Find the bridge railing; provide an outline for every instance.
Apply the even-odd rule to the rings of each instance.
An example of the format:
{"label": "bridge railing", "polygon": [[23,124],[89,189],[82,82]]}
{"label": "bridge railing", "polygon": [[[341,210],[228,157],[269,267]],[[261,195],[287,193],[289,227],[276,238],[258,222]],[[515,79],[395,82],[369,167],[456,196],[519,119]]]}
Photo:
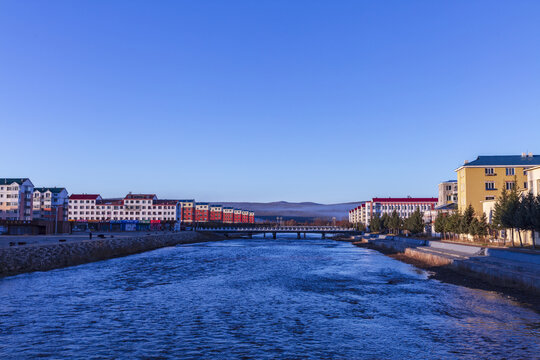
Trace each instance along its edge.
{"label": "bridge railing", "polygon": [[228,227],[206,228],[201,228],[208,231],[233,232],[338,232],[352,232],[356,229],[330,226],[276,226],[274,227]]}

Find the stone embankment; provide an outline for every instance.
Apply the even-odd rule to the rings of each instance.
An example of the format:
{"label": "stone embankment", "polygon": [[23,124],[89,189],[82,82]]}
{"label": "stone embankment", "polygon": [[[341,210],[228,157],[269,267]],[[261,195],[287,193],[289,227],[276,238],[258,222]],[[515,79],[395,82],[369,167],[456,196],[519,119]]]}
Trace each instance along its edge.
{"label": "stone embankment", "polygon": [[0,249],[0,276],[6,276],[35,271],[43,271],[113,258],[134,254],[169,246],[209,241],[223,240],[223,236],[201,232],[179,232],[153,235],[137,235],[125,238],[96,238],[92,240],[69,243],[49,244],[44,245],[7,248]]}
{"label": "stone embankment", "polygon": [[540,254],[530,251],[507,249],[495,249],[451,243],[410,238],[387,236],[377,236],[375,237],[362,237],[362,243],[368,247],[386,252],[401,253],[406,257],[421,262],[427,266],[448,268],[461,274],[474,277],[488,282],[496,286],[509,287],[540,294]]}

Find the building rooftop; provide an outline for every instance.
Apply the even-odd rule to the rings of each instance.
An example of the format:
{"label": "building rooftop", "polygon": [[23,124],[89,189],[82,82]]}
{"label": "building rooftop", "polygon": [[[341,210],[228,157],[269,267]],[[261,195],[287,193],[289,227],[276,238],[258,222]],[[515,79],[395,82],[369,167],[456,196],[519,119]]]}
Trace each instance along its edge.
{"label": "building rooftop", "polygon": [[0,178],[0,185],[9,185],[15,183],[19,184],[20,185],[24,182],[29,180],[29,178]]}
{"label": "building rooftop", "polygon": [[41,193],[49,191],[52,193],[58,194],[59,193],[66,189],[65,188],[49,187],[36,187],[35,186],[34,191],[42,192]]}
{"label": "building rooftop", "polygon": [[448,203],[450,204],[446,204],[440,205],[435,207],[435,210],[456,210],[458,207],[456,203]]}
{"label": "building rooftop", "polygon": [[125,199],[152,199],[156,198],[156,195],[154,194],[134,194],[128,193],[130,194],[126,195]]}
{"label": "building rooftop", "polygon": [[167,200],[163,199],[165,200],[154,200],[153,205],[177,205],[179,201],[177,200]]}
{"label": "building rooftop", "polygon": [[478,156],[476,160],[469,162],[464,163],[461,167],[488,166],[527,166],[540,165],[540,155],[523,154],[521,155],[500,155]]}
{"label": "building rooftop", "polygon": [[101,197],[100,196],[99,194],[72,194],[69,198],[69,199],[74,200],[95,200]]}
{"label": "building rooftop", "polygon": [[423,202],[438,202],[438,198],[414,198],[408,197],[406,198],[373,198],[372,202]]}

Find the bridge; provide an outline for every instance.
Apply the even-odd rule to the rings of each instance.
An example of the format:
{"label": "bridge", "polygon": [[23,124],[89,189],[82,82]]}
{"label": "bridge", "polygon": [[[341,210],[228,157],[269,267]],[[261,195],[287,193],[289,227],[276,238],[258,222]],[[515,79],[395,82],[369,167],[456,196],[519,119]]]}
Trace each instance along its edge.
{"label": "bridge", "polygon": [[307,233],[312,233],[321,234],[323,240],[326,236],[326,234],[356,234],[357,230],[350,228],[346,228],[334,226],[258,226],[241,226],[239,227],[211,227],[207,228],[203,227],[198,228],[199,230],[225,234],[226,237],[230,234],[247,234],[249,238],[252,238],[253,234],[262,234],[266,237],[266,233],[271,233],[273,238],[275,240],[278,233],[296,233],[299,240],[302,233],[305,239]]}

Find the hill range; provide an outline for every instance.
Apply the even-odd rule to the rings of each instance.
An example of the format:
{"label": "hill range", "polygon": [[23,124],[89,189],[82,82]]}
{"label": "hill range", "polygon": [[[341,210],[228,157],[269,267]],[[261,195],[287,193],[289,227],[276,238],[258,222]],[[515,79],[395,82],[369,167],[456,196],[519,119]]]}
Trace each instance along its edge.
{"label": "hill range", "polygon": [[297,203],[282,201],[276,202],[261,203],[255,202],[224,202],[220,204],[227,206],[254,211],[257,218],[261,220],[275,220],[276,216],[281,216],[284,220],[293,219],[299,221],[313,220],[318,218],[323,219],[330,219],[335,216],[337,220],[348,218],[348,211],[353,208],[363,203],[362,201],[354,202],[331,204],[322,204],[311,202],[301,202]]}

